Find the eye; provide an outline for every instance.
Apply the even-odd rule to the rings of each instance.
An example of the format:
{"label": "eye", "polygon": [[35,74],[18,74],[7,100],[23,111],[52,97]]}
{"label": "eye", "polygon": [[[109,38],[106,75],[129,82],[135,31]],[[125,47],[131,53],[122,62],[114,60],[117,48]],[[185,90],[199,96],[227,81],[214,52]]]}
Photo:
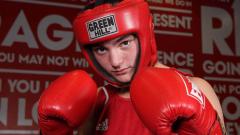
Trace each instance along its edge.
{"label": "eye", "polygon": [[129,47],[130,43],[131,40],[126,40],[120,43],[121,48],[122,47]]}
{"label": "eye", "polygon": [[106,53],[107,49],[104,47],[98,46],[100,47],[94,47],[93,50],[95,53],[102,55]]}

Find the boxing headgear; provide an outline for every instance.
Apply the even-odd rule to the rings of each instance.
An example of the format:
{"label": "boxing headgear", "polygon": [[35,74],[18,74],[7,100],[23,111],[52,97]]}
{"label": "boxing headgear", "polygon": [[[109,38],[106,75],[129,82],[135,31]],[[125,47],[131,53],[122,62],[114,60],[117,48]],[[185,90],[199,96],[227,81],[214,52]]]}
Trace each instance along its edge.
{"label": "boxing headgear", "polygon": [[116,4],[110,4],[108,3],[100,5],[92,9],[89,9],[80,14],[74,21],[74,29],[75,35],[81,47],[83,53],[90,64],[94,70],[112,84],[120,86],[124,84],[119,82],[108,74],[96,61],[86,48],[92,45],[96,45],[99,43],[113,39],[121,36],[129,34],[133,34],[137,36],[140,44],[140,52],[137,64],[137,70],[135,74],[141,71],[145,67],[154,65],[157,60],[156,49],[156,45],[153,28],[152,17],[149,10],[148,4],[143,0],[124,0]]}

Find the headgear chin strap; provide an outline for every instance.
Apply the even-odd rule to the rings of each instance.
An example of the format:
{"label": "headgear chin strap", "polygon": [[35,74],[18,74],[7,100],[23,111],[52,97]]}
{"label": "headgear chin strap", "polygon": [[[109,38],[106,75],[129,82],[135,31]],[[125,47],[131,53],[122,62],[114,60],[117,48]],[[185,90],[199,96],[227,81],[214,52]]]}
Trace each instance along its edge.
{"label": "headgear chin strap", "polygon": [[91,9],[86,10],[77,17],[74,22],[74,30],[76,37],[80,44],[83,53],[93,69],[99,74],[103,77],[109,82],[114,85],[122,86],[123,84],[113,79],[107,75],[105,70],[99,69],[99,66],[94,61],[86,49],[89,46],[98,44],[98,43],[113,39],[125,35],[130,34],[134,34],[138,37],[140,45],[140,52],[138,64],[136,74],[141,71],[145,67],[154,65],[157,61],[156,46],[153,28],[152,17],[149,10],[148,4],[143,0],[124,0],[114,5],[110,4],[103,4]]}

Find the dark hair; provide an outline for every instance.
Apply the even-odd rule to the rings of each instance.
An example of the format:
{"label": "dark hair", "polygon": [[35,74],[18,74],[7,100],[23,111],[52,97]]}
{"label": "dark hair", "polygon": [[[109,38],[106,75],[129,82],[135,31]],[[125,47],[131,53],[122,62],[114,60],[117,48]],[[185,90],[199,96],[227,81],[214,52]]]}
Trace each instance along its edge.
{"label": "dark hair", "polygon": [[121,1],[123,0],[95,0],[95,2],[93,2],[87,5],[84,9],[84,10],[91,9],[100,5],[108,3],[113,5],[120,2]]}

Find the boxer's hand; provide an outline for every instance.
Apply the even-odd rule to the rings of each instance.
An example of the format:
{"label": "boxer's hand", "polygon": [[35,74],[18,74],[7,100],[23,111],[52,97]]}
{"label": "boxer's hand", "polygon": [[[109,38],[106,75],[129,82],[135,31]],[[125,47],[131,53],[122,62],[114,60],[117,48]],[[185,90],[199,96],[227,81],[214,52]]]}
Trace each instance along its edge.
{"label": "boxer's hand", "polygon": [[88,115],[92,109],[95,103],[97,95],[97,87],[95,83],[91,78],[86,72],[80,70],[76,70],[68,73],[60,77],[51,84],[42,94],[39,101],[38,112],[39,125],[42,135],[69,135],[73,134],[73,129],[77,127],[84,122]]}
{"label": "boxer's hand", "polygon": [[195,85],[191,83],[189,79],[172,69],[156,68],[149,68],[144,71],[136,76],[132,82],[130,90],[131,95],[131,99],[136,110],[140,118],[143,122],[154,134],[159,135],[181,134],[184,135],[205,135],[212,134],[217,135],[222,134],[216,111],[213,108],[206,97],[203,94]]}

